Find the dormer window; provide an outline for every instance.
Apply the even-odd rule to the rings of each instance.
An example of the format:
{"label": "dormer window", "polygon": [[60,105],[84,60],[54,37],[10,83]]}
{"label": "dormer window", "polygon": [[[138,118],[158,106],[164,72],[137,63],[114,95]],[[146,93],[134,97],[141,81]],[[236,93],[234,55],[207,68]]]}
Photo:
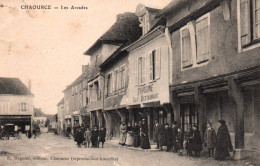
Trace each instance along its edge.
{"label": "dormer window", "polygon": [[148,16],[149,15],[145,14],[141,17],[141,20],[140,20],[142,24],[143,35],[145,35],[149,30],[149,21]]}

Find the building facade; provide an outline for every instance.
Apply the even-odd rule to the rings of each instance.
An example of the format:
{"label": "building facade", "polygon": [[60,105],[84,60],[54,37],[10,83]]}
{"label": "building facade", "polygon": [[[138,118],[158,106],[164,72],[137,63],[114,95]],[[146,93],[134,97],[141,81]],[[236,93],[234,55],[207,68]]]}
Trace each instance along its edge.
{"label": "building facade", "polygon": [[[107,128],[109,138],[113,136],[118,137],[119,131],[119,126],[121,121],[125,121],[125,112],[127,112],[126,107],[127,100],[126,96],[127,90],[127,53],[122,51],[123,47],[128,45],[139,37],[138,34],[141,34],[141,28],[139,27],[138,18],[132,13],[125,13],[117,15],[117,20],[108,31],[99,38],[84,54],[90,56],[90,76],[88,84],[89,92],[89,103],[88,107],[90,112],[91,118],[91,127],[97,126],[99,127],[103,126]],[[115,57],[120,57],[119,59],[115,59]]]}
{"label": "building facade", "polygon": [[30,84],[28,89],[23,83],[22,83],[20,79],[16,78],[8,78],[0,77],[0,125],[3,126],[7,124],[14,124],[18,129],[19,130],[24,133],[25,132],[31,130],[32,120],[33,115],[34,117],[33,110],[33,102],[34,96],[31,92],[30,89]]}
{"label": "building facade", "polygon": [[199,125],[202,136],[206,128],[206,123],[211,122],[216,129],[217,123],[219,119],[224,119],[230,132],[235,149],[235,159],[243,158],[243,150],[252,148],[252,146],[260,145],[255,141],[259,139],[259,123],[256,119],[260,117],[259,108],[259,70],[260,59],[259,52],[260,50],[258,41],[259,39],[258,27],[256,17],[259,4],[254,1],[234,0],[236,1],[222,0],[212,0],[208,1],[200,0],[196,1],[176,1],[171,3],[162,10],[157,16],[166,16],[168,30],[170,34],[172,58],[170,62],[172,66],[170,92],[171,93],[174,112],[174,117],[181,125],[185,132],[193,124]]}
{"label": "building facade", "polygon": [[57,131],[60,135],[61,134],[65,133],[66,129],[65,124],[65,119],[64,104],[64,98],[62,98],[57,105],[57,110],[58,108],[57,115]]}

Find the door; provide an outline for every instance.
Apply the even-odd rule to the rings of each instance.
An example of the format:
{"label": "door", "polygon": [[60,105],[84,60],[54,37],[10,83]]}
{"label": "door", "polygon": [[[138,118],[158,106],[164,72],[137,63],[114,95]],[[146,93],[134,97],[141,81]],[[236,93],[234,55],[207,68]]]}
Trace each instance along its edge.
{"label": "door", "polygon": [[181,110],[181,127],[183,131],[184,132],[188,132],[186,131],[194,125],[199,125],[198,112],[196,108],[194,103],[190,103],[192,104],[182,104],[181,107],[180,112]]}

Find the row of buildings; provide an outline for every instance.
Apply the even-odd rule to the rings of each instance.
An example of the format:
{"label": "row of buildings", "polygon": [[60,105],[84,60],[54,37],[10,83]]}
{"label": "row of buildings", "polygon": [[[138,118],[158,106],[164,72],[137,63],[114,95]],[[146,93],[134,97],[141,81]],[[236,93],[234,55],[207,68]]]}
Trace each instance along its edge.
{"label": "row of buildings", "polygon": [[155,119],[166,124],[177,120],[184,132],[192,125],[197,124],[203,136],[206,128],[206,123],[211,122],[216,129],[218,119],[225,119],[230,132],[235,150],[235,159],[243,158],[245,150],[260,147],[258,141],[260,134],[260,122],[256,119],[260,118],[260,78],[260,21],[260,0],[173,0],[164,9],[156,9],[147,7],[141,4],[137,6],[135,13],[129,13],[119,14],[116,21],[109,30],[102,35],[84,54],[90,57],[90,65],[83,66],[82,73],[75,81],[64,90],[64,97],[58,104],[58,118],[61,129],[65,129],[68,125],[81,124],[86,124],[90,126],[106,126],[108,133],[108,138],[119,136],[119,128],[120,122],[137,122],[144,118],[148,121],[149,134],[150,138],[154,134],[152,129]]}

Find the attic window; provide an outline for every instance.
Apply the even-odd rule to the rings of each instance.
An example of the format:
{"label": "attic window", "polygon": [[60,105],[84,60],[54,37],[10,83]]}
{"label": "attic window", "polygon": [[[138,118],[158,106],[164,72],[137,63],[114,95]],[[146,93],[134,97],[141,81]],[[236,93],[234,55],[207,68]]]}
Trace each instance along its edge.
{"label": "attic window", "polygon": [[149,30],[149,21],[148,23],[149,19],[149,18],[147,14],[143,14],[145,15],[141,16],[140,20],[142,24],[143,34],[144,36]]}

